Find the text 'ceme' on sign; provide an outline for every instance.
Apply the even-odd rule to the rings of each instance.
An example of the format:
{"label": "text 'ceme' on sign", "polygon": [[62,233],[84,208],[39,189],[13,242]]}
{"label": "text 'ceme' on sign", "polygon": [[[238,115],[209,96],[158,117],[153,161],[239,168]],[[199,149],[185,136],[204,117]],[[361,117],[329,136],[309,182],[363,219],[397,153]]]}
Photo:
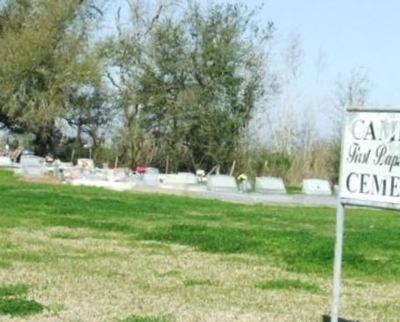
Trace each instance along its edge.
{"label": "text 'ceme' on sign", "polygon": [[360,110],[349,110],[347,113],[345,126],[341,160],[341,167],[340,198],[372,202],[378,202],[400,204],[400,111],[381,112],[368,110],[364,111]]}

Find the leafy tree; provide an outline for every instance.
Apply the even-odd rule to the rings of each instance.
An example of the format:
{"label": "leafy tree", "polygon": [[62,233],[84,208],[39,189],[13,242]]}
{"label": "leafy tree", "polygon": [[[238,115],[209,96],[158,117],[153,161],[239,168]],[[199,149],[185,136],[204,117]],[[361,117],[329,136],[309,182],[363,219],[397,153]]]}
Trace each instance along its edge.
{"label": "leafy tree", "polygon": [[88,21],[93,15],[89,2],[82,0],[6,0],[0,9],[0,121],[4,126],[13,131],[35,134],[35,141],[38,153],[44,154],[54,149],[62,135],[55,125],[57,118],[62,117],[68,108],[68,98],[76,88],[77,84],[85,84],[91,81],[97,71],[97,63],[87,55],[88,49]]}
{"label": "leafy tree", "polygon": [[93,82],[92,86],[78,86],[69,97],[69,106],[67,114],[65,118],[67,122],[72,128],[76,129],[76,140],[81,148],[84,144],[83,142],[86,136],[86,141],[90,140],[94,148],[99,146],[105,142],[107,132],[110,131],[115,117],[115,107],[109,103],[110,99],[109,100],[107,89],[104,84]]}
{"label": "leafy tree", "polygon": [[218,164],[225,171],[232,162],[241,135],[248,125],[258,102],[265,95],[264,78],[264,66],[266,59],[262,47],[270,38],[273,27],[270,23],[264,31],[253,24],[254,11],[250,12],[242,5],[213,5],[204,11],[196,4],[190,5],[181,12],[178,19],[167,14],[166,5],[160,5],[149,18],[143,18],[143,12],[138,2],[131,2],[133,28],[126,30],[121,29],[117,40],[109,42],[106,51],[110,68],[114,73],[108,74],[116,89],[122,111],[123,127],[123,144],[128,147],[128,160],[133,163],[143,160],[143,144],[147,141],[152,148],[152,162],[163,169],[168,163],[171,170],[202,168],[209,168]]}

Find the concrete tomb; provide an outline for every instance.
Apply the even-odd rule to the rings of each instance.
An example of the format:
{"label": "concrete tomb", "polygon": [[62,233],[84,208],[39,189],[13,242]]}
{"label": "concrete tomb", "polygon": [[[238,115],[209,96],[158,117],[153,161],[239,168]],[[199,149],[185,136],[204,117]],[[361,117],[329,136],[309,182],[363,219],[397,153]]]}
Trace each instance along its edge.
{"label": "concrete tomb", "polygon": [[117,168],[115,169],[102,169],[101,172],[106,180],[116,182],[123,182],[128,181],[128,176],[129,170],[127,169],[121,168]]}
{"label": "concrete tomb", "polygon": [[257,177],[255,180],[255,191],[260,193],[279,194],[286,194],[286,189],[284,183],[282,179],[277,177]]}
{"label": "concrete tomb", "polygon": [[15,175],[21,176],[23,175],[23,171],[21,165],[22,164],[16,163],[15,163],[13,167],[13,171]]}
{"label": "concrete tomb", "polygon": [[67,170],[73,167],[73,163],[71,162],[59,162],[59,168],[62,169]]}
{"label": "concrete tomb", "polygon": [[155,173],[146,173],[141,176],[141,183],[146,186],[158,187],[160,183],[159,174]]}
{"label": "concrete tomb", "polygon": [[339,195],[340,189],[339,190],[339,185],[334,185],[333,189],[334,195]]}
{"label": "concrete tomb", "polygon": [[246,180],[239,183],[239,190],[242,192],[251,192],[253,190],[253,186],[251,182],[252,181]]}
{"label": "concrete tomb", "polygon": [[185,173],[181,172],[183,173],[173,174],[168,174],[160,175],[160,180],[164,187],[184,187],[185,185],[196,184],[197,180],[196,176],[192,173]]}
{"label": "concrete tomb", "polygon": [[236,181],[234,177],[227,175],[209,175],[207,179],[207,184],[208,190],[218,192],[236,192],[238,191]]}
{"label": "concrete tomb", "polygon": [[80,158],[82,159],[78,159],[77,162],[78,167],[83,169],[86,170],[93,170],[95,168],[94,163],[92,159]]}
{"label": "concrete tomb", "polygon": [[13,162],[12,162],[11,158],[4,156],[0,156],[0,167],[11,167],[13,166]]}
{"label": "concrete tomb", "polygon": [[122,182],[110,181],[91,179],[75,179],[70,182],[74,186],[85,186],[96,187],[117,191],[127,191],[131,190],[134,185],[132,183],[128,182]]}
{"label": "concrete tomb", "polygon": [[332,192],[330,184],[327,180],[315,179],[304,179],[302,185],[302,192],[307,195],[332,195]]}
{"label": "concrete tomb", "polygon": [[43,176],[45,171],[44,164],[44,159],[40,157],[32,155],[22,155],[21,158],[20,162],[22,170],[22,174],[27,177],[32,178],[36,178],[41,177]]}

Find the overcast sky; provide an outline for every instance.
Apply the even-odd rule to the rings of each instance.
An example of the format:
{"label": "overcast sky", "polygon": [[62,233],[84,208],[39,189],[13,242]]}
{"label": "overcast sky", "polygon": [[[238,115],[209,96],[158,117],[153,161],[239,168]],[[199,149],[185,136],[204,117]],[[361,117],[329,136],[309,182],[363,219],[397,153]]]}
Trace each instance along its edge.
{"label": "overcast sky", "polygon": [[[264,2],[264,7],[259,11],[258,16],[260,23],[274,22],[276,29],[273,45],[273,49],[278,66],[280,57],[292,34],[299,34],[304,54],[303,58],[302,73],[299,80],[298,89],[302,97],[299,113],[313,105],[319,132],[326,135],[330,126],[326,111],[329,99],[334,91],[335,82],[339,76],[346,77],[352,70],[357,69],[365,72],[372,83],[372,88],[370,99],[371,104],[400,106],[400,42],[397,34],[400,29],[400,1],[392,0],[302,0],[270,0]],[[114,18],[119,7],[126,9],[125,0],[113,0],[108,6],[108,12],[104,26],[103,33],[111,33],[115,27]],[[260,1],[248,0],[244,2],[250,7],[259,5]],[[236,2],[220,0],[213,3]],[[200,0],[204,5],[210,1]]]}

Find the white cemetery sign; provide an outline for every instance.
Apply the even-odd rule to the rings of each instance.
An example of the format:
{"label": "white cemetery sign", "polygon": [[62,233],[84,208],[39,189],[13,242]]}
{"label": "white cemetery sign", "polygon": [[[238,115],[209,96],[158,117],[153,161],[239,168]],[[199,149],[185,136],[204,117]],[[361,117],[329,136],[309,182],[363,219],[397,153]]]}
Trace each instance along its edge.
{"label": "white cemetery sign", "polygon": [[354,109],[347,109],[342,146],[341,161],[339,199],[336,218],[336,235],[332,306],[331,321],[337,322],[339,314],[340,282],[342,257],[345,205],[366,206],[378,208],[400,209],[400,110]]}
{"label": "white cemetery sign", "polygon": [[400,206],[400,110],[398,113],[388,112],[349,112],[346,122],[346,129],[343,143],[340,191],[340,198],[347,200],[355,200],[359,203],[382,205],[391,207],[395,205]]}

